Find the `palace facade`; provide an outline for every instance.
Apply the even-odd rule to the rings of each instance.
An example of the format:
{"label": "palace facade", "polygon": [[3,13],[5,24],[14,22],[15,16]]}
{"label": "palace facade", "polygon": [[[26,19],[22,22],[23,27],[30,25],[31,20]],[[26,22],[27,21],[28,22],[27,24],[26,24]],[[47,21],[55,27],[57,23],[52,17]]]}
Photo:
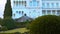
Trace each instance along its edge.
{"label": "palace facade", "polygon": [[60,14],[60,0],[12,0],[12,6],[13,4],[12,8],[13,12],[12,13],[12,18],[14,19],[19,18],[25,14],[29,17],[34,19],[35,18],[36,18],[43,15],[55,15],[59,16]]}

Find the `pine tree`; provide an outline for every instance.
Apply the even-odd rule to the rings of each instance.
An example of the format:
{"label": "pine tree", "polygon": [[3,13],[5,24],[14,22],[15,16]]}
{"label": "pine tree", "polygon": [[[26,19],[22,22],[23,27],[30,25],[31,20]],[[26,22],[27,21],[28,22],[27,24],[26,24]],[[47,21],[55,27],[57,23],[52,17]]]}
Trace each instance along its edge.
{"label": "pine tree", "polygon": [[6,17],[12,18],[12,13],[11,2],[10,0],[7,0],[7,2],[5,6],[4,14],[4,18],[8,18]]}

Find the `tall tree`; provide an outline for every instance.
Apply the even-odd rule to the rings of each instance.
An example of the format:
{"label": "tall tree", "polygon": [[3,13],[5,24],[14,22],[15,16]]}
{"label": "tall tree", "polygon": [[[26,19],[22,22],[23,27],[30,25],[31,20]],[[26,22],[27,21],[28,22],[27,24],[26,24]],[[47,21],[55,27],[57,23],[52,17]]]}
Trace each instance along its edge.
{"label": "tall tree", "polygon": [[12,13],[11,2],[10,0],[7,0],[7,2],[5,6],[4,14],[4,18],[8,18],[6,17],[12,18]]}

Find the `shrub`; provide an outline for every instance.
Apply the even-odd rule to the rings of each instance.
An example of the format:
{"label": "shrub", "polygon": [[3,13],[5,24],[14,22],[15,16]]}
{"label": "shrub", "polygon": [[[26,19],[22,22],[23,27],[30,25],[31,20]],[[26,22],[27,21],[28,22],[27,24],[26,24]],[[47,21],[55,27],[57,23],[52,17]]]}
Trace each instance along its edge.
{"label": "shrub", "polygon": [[3,19],[0,18],[0,25],[4,24],[3,23]]}
{"label": "shrub", "polygon": [[22,28],[27,27],[30,22],[31,21],[28,21],[24,22],[16,22],[15,24],[17,28]]}
{"label": "shrub", "polygon": [[6,26],[4,26],[0,28],[0,31],[4,31],[8,30]]}
{"label": "shrub", "polygon": [[30,27],[30,34],[60,34],[60,18],[58,16],[52,15],[45,15],[47,16],[42,16],[37,18],[33,21],[31,22]]}
{"label": "shrub", "polygon": [[9,29],[11,29],[15,28],[15,21],[13,19],[7,18],[3,20],[3,26],[5,26]]}

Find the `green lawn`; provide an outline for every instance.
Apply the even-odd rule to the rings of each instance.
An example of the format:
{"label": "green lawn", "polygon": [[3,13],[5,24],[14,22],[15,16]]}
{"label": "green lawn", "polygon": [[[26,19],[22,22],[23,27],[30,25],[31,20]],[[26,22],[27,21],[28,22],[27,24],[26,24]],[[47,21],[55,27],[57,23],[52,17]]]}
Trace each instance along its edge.
{"label": "green lawn", "polygon": [[12,33],[18,32],[22,33],[30,31],[25,28],[19,28],[17,29],[16,29],[5,31],[0,32],[1,33]]}

